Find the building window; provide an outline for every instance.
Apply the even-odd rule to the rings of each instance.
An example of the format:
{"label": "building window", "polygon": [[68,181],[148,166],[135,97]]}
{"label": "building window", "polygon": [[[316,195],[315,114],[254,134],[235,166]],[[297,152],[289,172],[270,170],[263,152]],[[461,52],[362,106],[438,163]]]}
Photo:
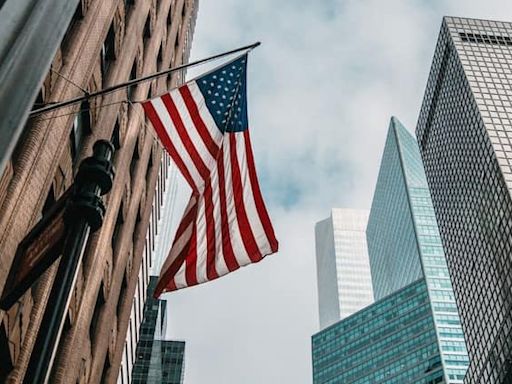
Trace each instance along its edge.
{"label": "building window", "polygon": [[[137,60],[135,59],[131,68],[129,80],[135,80],[137,77]],[[127,87],[127,96],[128,102],[132,100],[133,93],[134,94],[137,87],[137,86],[138,85],[134,84]]]}
{"label": "building window", "polygon": [[70,134],[71,157],[74,164],[79,153],[85,137],[87,135],[91,132],[90,107],[88,101],[84,101],[80,106],[80,110],[75,116]]}
{"label": "building window", "polygon": [[156,65],[157,71],[162,70],[163,56],[163,44],[161,44],[158,53],[157,57],[157,61]]}
{"label": "building window", "polygon": [[111,366],[109,358],[109,354],[107,350],[107,353],[105,357],[105,360],[102,375],[100,383],[105,383],[108,381],[106,380]]}
{"label": "building window", "polygon": [[45,202],[42,209],[42,215],[44,216],[46,212],[47,212],[52,208],[55,203],[56,199],[55,198],[55,194],[53,185],[52,185],[49,191],[45,200]]}
{"label": "building window", "polygon": [[6,331],[4,321],[0,325],[0,363],[1,361],[0,368],[0,382],[5,382],[8,375],[13,368],[9,346],[9,342]]}
{"label": "building window", "polygon": [[121,203],[118,212],[116,222],[112,236],[112,243],[111,243],[113,254],[113,258],[115,261],[116,257],[115,253],[117,249],[118,239],[121,234],[122,227],[124,222],[123,215],[123,203]]}
{"label": "building window", "polygon": [[101,55],[101,64],[102,76],[104,79],[107,73],[110,63],[116,59],[115,50],[115,34],[114,23],[112,23],[109,29],[105,40],[102,46]]}
{"label": "building window", "polygon": [[121,290],[120,291],[116,309],[116,313],[118,321],[119,322],[121,315],[121,313],[123,306],[125,296],[127,287],[126,272],[123,275]]}
{"label": "building window", "polygon": [[82,3],[83,2],[79,1],[76,8],[71,20],[67,28],[61,43],[61,51],[64,55],[64,53],[69,45],[72,35],[73,37],[72,31],[77,24],[84,18]]}
{"label": "building window", "polygon": [[116,123],[115,123],[111,138],[111,142],[114,146],[115,150],[117,151],[121,148],[120,131],[119,119],[116,119]]}
{"label": "building window", "polygon": [[40,108],[44,106],[44,87],[42,87],[39,91],[37,95],[36,99],[33,105],[32,110],[34,110]]}
{"label": "building window", "polygon": [[151,37],[151,16],[152,15],[148,14],[144,27],[143,38],[146,39]]}
{"label": "building window", "polygon": [[103,307],[105,303],[103,282],[102,282],[100,286],[95,306],[94,310],[89,329],[89,335],[91,342],[92,343],[93,343],[96,332],[97,327],[99,322],[99,318]]}

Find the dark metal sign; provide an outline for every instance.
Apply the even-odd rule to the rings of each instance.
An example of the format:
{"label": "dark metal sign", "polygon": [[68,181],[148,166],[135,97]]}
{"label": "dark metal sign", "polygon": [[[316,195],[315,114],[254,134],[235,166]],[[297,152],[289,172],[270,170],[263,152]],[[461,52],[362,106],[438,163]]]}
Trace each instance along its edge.
{"label": "dark metal sign", "polygon": [[10,308],[30,287],[53,263],[61,254],[66,232],[66,228],[64,220],[64,215],[68,199],[71,189],[68,189],[40,221],[34,227],[19,245],[0,300],[0,308],[6,310]]}

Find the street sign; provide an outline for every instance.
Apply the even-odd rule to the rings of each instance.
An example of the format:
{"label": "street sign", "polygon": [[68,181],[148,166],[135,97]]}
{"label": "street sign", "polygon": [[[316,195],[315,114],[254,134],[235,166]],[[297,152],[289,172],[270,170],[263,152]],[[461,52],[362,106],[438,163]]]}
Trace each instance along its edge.
{"label": "street sign", "polygon": [[0,308],[6,310],[10,308],[30,287],[53,263],[61,254],[66,232],[66,228],[64,220],[64,215],[71,189],[70,187],[45,215],[34,227],[18,246],[0,301]]}

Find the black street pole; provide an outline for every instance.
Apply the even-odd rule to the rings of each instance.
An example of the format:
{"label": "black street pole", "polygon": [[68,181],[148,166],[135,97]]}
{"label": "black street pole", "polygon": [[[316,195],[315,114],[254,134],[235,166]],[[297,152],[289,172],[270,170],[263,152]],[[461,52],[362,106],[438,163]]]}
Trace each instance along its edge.
{"label": "black street pole", "polygon": [[40,384],[47,383],[62,330],[79,267],[89,235],[101,227],[105,210],[101,196],[110,191],[113,182],[114,172],[112,161],[114,146],[106,140],[99,140],[94,144],[92,157],[86,158],[81,164],[75,179],[73,194],[65,214],[65,219],[68,229],[65,240],[63,251],[52,288],[24,379],[24,384]]}

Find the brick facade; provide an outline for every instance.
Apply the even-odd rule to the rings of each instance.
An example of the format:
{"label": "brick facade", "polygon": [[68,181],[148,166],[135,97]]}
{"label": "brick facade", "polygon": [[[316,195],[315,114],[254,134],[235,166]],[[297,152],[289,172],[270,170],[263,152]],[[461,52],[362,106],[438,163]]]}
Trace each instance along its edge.
{"label": "brick facade", "polygon": [[[70,186],[79,161],[91,154],[93,143],[99,139],[112,139],[118,146],[115,158],[116,174],[112,190],[106,197],[107,211],[102,228],[90,237],[78,278],[51,377],[51,383],[116,383],[144,246],[162,159],[162,151],[150,127],[146,123],[140,105],[127,102],[128,95],[132,101],[143,100],[181,82],[185,74],[176,72],[172,77],[166,76],[90,100],[90,110],[77,113],[79,106],[63,108],[29,120],[5,171],[0,177],[0,293],[3,288],[18,244],[39,219],[46,208]],[[81,88],[91,92],[185,62],[188,58],[197,9],[197,0],[82,0],[58,52],[42,88],[38,102],[46,103],[66,100],[83,94]],[[10,356],[10,362],[2,360],[0,380],[7,378],[7,383],[18,383],[22,381],[56,270],[54,265],[39,280],[8,312],[0,311],[0,356]]]}

